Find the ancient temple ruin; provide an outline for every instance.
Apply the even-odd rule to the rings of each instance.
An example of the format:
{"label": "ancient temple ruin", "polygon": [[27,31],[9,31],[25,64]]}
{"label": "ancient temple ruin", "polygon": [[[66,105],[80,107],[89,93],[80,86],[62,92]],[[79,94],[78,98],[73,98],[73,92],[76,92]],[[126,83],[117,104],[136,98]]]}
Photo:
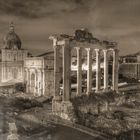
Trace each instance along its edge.
{"label": "ancient temple ruin", "polygon": [[[72,110],[72,105],[70,101],[71,89],[71,74],[70,76],[71,68],[71,51],[76,48],[77,52],[77,95],[81,95],[82,93],[81,88],[82,90],[82,68],[81,70],[82,62],[82,51],[86,49],[87,55],[87,67],[88,65],[87,74],[87,89],[86,94],[90,94],[93,92],[92,89],[92,55],[93,51],[95,51],[96,57],[96,85],[95,92],[98,93],[102,92],[107,92],[108,90],[108,56],[110,51],[112,54],[113,59],[112,66],[112,85],[111,89],[117,92],[118,90],[118,55],[119,53],[116,42],[102,41],[98,40],[98,39],[93,37],[91,33],[90,33],[86,30],[76,30],[74,36],[62,35],[56,36],[52,36],[49,38],[53,40],[54,56],[54,87],[55,91],[54,94],[53,107],[52,109],[55,114],[61,116],[61,117],[66,119],[70,119],[69,116],[71,116]],[[60,67],[60,50],[62,54],[62,69],[63,67],[62,74],[63,81],[62,86],[63,87],[62,100],[60,97],[60,74],[61,76]],[[104,67],[104,79],[103,88],[101,88],[101,69],[100,65],[101,61],[101,52],[103,53],[104,61],[103,63]]]}

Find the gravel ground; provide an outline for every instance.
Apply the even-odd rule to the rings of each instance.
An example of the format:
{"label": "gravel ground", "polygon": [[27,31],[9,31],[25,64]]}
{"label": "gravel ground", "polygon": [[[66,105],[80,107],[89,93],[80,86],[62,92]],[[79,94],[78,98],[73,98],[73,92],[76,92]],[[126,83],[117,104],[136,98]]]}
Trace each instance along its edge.
{"label": "gravel ground", "polygon": [[[18,139],[23,140],[49,140],[51,136],[51,140],[90,140],[100,140],[99,138],[95,138],[91,136],[81,132],[72,128],[67,127],[58,125],[50,125],[45,127],[34,123],[25,122],[15,119],[15,115],[16,116],[21,112],[27,110],[23,110],[19,109],[12,105],[15,100],[15,97],[13,96],[0,96],[0,140],[6,140],[8,135],[9,135],[9,123],[11,122],[15,122],[18,129],[18,135],[21,137]],[[47,105],[44,105],[45,108],[49,108]],[[49,109],[47,110],[51,111]]]}

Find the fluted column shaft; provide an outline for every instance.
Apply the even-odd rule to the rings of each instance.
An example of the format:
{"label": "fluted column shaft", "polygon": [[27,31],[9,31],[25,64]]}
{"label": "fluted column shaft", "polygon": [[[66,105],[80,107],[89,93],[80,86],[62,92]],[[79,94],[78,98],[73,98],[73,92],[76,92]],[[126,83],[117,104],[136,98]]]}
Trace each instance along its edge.
{"label": "fluted column shaft", "polygon": [[65,43],[62,49],[63,49],[63,101],[69,101],[71,92],[71,79],[70,75],[71,71],[71,49],[69,45],[69,41],[67,40],[65,40]]}
{"label": "fluted column shaft", "polygon": [[112,87],[113,85],[112,89],[115,91],[118,91],[118,62],[119,54],[119,50],[115,49],[113,51],[113,69],[112,82]]}
{"label": "fluted column shaft", "polygon": [[29,72],[27,68],[26,71],[26,92],[29,92]]}
{"label": "fluted column shaft", "polygon": [[92,90],[92,49],[90,48],[85,49],[87,50],[87,94],[90,94]]}
{"label": "fluted column shaft", "polygon": [[104,56],[104,90],[108,90],[108,50],[103,50]]}
{"label": "fluted column shaft", "polygon": [[45,95],[45,72],[43,68],[42,73],[42,87],[43,85],[42,92],[43,90],[42,95]]}
{"label": "fluted column shaft", "polygon": [[60,58],[59,54],[60,46],[54,46],[54,98],[57,96],[59,96],[60,90],[59,75],[60,77]]}
{"label": "fluted column shaft", "polygon": [[80,47],[78,47],[76,48],[77,52],[77,95],[81,95],[82,91],[82,51]]}
{"label": "fluted column shaft", "polygon": [[95,49],[96,55],[96,91],[97,93],[100,89],[101,83],[101,74],[100,61],[100,56],[101,58],[100,53],[100,49]]}
{"label": "fluted column shaft", "polygon": [[35,73],[35,83],[34,92],[36,96],[37,94],[37,72],[36,69],[34,75]]}
{"label": "fluted column shaft", "polygon": [[41,80],[41,70],[39,70],[37,71],[38,79],[38,94],[41,95],[40,89],[41,87],[40,88]]}

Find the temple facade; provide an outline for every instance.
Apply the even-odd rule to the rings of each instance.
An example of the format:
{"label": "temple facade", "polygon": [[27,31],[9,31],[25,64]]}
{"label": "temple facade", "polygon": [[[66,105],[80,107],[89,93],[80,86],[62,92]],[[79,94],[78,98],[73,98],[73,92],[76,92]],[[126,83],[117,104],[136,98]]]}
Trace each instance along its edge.
{"label": "temple facade", "polygon": [[21,41],[19,37],[15,32],[14,26],[11,22],[8,33],[6,35],[3,40],[3,45],[1,51],[1,82],[4,83],[14,83],[23,82],[24,80],[24,60],[27,56],[27,50],[23,49],[22,50],[21,44],[22,46]]}
{"label": "temple facade", "polygon": [[[72,108],[72,103],[70,102],[71,94],[71,52],[74,48],[77,53],[77,96],[83,95],[82,94],[82,51],[85,50],[87,54],[87,85],[87,89],[86,94],[90,95],[93,91],[92,78],[92,55],[94,51],[96,55],[96,83],[95,92],[98,93],[105,92],[109,91],[108,84],[108,62],[109,54],[112,54],[113,61],[112,64],[112,83],[111,90],[118,92],[118,63],[119,53],[116,42],[101,41],[93,37],[92,34],[85,30],[78,30],[75,32],[75,36],[62,35],[58,36],[51,36],[50,39],[53,40],[54,56],[54,76],[54,98],[52,106],[53,112],[57,115],[61,116],[62,118],[70,120],[71,112]],[[62,65],[63,71],[62,75],[63,79],[62,88],[63,90],[62,95],[62,99],[60,96],[60,85],[59,78],[61,73],[60,72],[60,49],[62,53]],[[104,80],[103,86],[101,87],[101,52],[102,52],[104,59],[104,70],[103,74],[104,74],[103,80]]]}

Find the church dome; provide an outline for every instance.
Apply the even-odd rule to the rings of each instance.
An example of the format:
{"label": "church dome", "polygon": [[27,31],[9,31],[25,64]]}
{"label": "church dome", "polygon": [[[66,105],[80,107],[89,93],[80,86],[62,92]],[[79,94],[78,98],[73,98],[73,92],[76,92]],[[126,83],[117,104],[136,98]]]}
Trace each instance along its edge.
{"label": "church dome", "polygon": [[7,49],[21,49],[21,41],[18,35],[15,33],[13,24],[11,22],[9,31],[4,38],[3,42],[4,40],[4,48]]}

